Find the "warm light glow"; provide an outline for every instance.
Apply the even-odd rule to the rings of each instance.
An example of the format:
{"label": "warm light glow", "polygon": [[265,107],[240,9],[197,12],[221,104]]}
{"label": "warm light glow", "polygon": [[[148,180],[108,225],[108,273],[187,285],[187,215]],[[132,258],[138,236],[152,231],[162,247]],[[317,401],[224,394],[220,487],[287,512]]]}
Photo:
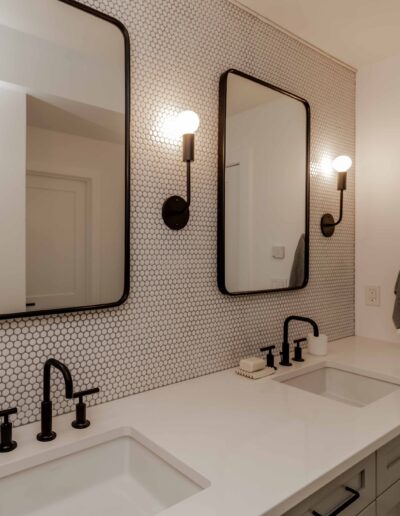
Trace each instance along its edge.
{"label": "warm light glow", "polygon": [[199,126],[200,122],[199,116],[195,112],[187,110],[182,112],[177,116],[176,120],[176,124],[177,130],[180,135],[187,134],[194,134],[197,130]]}
{"label": "warm light glow", "polygon": [[350,169],[352,165],[352,161],[350,157],[349,156],[341,155],[343,156],[339,156],[335,159],[333,161],[332,165],[334,170],[338,172],[346,172]]}
{"label": "warm light glow", "polygon": [[176,124],[177,116],[174,114],[170,114],[165,116],[160,124],[161,129],[161,133],[163,137],[170,141],[178,144],[181,140],[180,139],[181,135],[177,132],[177,122]]}
{"label": "warm light glow", "polygon": [[324,155],[320,161],[319,166],[319,170],[322,174],[323,176],[328,177],[332,176],[333,172],[332,163],[332,159],[328,156]]}

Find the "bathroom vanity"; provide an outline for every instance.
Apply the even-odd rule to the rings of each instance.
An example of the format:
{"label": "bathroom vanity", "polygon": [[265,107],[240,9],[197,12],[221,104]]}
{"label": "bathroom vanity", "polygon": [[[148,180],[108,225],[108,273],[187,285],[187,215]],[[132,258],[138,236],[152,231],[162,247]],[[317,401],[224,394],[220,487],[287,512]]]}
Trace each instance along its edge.
{"label": "bathroom vanity", "polygon": [[289,516],[298,516],[332,514],[371,516],[392,516],[400,513],[400,437],[398,437],[338,477],[284,515]]}
{"label": "bathroom vanity", "polygon": [[[340,514],[332,511],[359,495],[340,515],[397,515],[400,493],[400,351],[397,345],[362,338],[352,337],[331,343],[328,357],[305,356],[306,361],[287,368],[279,368],[275,375],[258,380],[249,380],[228,370],[97,406],[87,410],[92,426],[78,431],[71,427],[74,413],[54,418],[54,429],[58,435],[55,441],[44,443],[36,441],[39,423],[16,428],[13,435],[19,447],[0,458],[0,491],[16,499],[21,479],[31,477],[32,495],[31,504],[19,507],[21,516],[50,514],[57,506],[57,514],[70,513],[83,503],[87,514],[101,515],[108,507],[101,500],[105,492],[118,506],[121,514],[177,516],[217,515],[244,516],[279,515]],[[312,392],[306,376],[332,368],[373,384],[373,389],[363,386],[362,393],[377,392],[376,385],[383,385],[378,398],[355,402],[358,392],[345,391],[346,399],[331,396],[337,383],[333,380],[326,391]],[[289,380],[298,381],[302,377],[304,385],[290,385]],[[135,492],[134,501],[124,493]],[[9,507],[2,495],[3,510]],[[41,489],[34,488],[41,478]],[[65,488],[57,490],[60,482]]]}

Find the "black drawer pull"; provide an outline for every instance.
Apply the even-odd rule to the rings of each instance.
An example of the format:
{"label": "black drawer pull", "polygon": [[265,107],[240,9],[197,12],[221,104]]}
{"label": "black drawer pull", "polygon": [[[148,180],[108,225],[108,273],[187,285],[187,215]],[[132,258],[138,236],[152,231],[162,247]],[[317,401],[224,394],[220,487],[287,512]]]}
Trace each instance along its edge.
{"label": "black drawer pull", "polygon": [[[336,516],[342,512],[360,498],[360,493],[357,491],[349,487],[345,486],[345,490],[351,493],[352,493],[353,496],[346,501],[339,507],[331,513],[330,512],[329,516]],[[322,516],[321,514],[315,511],[311,511],[314,516]]]}

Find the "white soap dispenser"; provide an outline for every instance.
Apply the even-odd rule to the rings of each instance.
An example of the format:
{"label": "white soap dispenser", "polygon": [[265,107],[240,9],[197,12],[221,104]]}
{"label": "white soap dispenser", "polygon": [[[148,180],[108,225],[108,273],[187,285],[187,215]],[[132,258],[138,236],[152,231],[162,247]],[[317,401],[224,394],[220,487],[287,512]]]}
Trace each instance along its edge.
{"label": "white soap dispenser", "polygon": [[308,346],[308,350],[309,354],[319,356],[326,356],[328,353],[328,339],[327,335],[323,334],[319,334],[319,336],[314,336],[312,333],[307,335]]}

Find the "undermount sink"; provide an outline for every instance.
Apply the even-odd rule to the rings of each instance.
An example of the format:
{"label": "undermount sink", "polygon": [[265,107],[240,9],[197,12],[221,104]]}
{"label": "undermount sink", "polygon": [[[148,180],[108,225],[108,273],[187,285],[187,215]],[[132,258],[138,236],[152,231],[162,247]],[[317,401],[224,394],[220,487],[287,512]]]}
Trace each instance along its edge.
{"label": "undermount sink", "polygon": [[0,479],[0,514],[18,516],[71,516],[71,514],[89,516],[109,516],[114,514],[120,516],[152,516],[169,507],[201,491],[200,486],[131,437],[121,437]]}
{"label": "undermount sink", "polygon": [[391,382],[373,378],[366,375],[349,372],[334,366],[320,365],[322,366],[311,371],[297,371],[285,374],[275,379],[276,381],[347,404],[356,407],[363,407],[380,399],[396,390],[400,389],[400,385]]}

